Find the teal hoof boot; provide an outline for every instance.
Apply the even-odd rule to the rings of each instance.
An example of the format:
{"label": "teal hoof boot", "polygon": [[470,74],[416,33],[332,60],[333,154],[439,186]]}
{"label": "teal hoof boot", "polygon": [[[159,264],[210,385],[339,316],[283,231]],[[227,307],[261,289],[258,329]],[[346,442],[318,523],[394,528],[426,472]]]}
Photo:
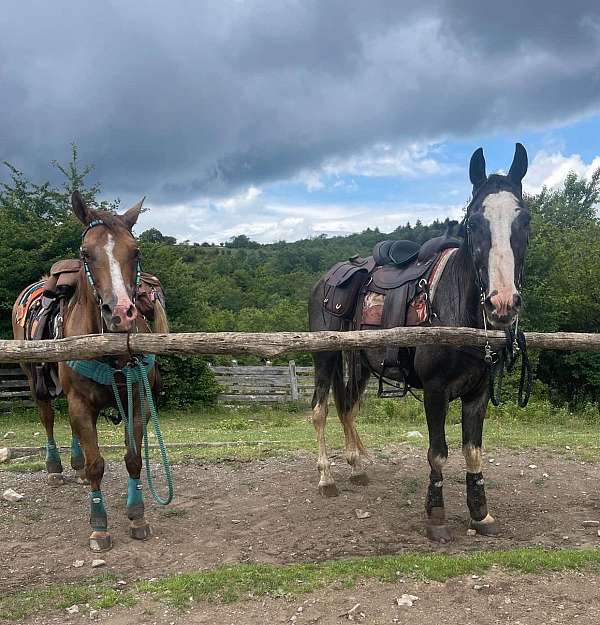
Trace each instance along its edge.
{"label": "teal hoof boot", "polygon": [[57,487],[62,486],[65,482],[64,477],[62,473],[48,473],[47,479],[48,483],[51,487]]}
{"label": "teal hoof boot", "polygon": [[113,546],[112,542],[112,538],[108,532],[104,531],[95,531],[90,535],[89,542],[89,546],[91,551],[96,552],[102,552],[110,550]]}
{"label": "teal hoof boot", "polygon": [[151,537],[151,528],[147,521],[143,519],[137,519],[132,521],[129,529],[129,533],[130,537],[136,540],[145,540]]}

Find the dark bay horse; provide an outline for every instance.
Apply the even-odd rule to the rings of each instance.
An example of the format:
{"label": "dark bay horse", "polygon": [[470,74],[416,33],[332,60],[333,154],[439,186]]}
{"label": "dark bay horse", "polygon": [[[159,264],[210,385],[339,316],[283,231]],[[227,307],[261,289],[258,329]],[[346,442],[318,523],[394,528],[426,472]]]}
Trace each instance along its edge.
{"label": "dark bay horse", "polygon": [[[521,182],[527,171],[527,154],[522,144],[518,144],[508,175],[493,174],[487,177],[482,149],[475,150],[470,162],[470,178],[474,191],[464,220],[465,236],[461,245],[448,261],[439,280],[432,305],[437,317],[434,324],[445,326],[484,328],[484,321],[491,328],[506,329],[516,322],[521,305],[520,291],[525,255],[528,242],[530,215],[523,202]],[[428,459],[430,467],[430,480],[426,498],[427,534],[433,540],[446,541],[451,539],[444,508],[442,471],[448,456],[445,428],[445,419],[450,401],[460,398],[462,403],[462,442],[466,468],[466,486],[471,528],[489,536],[497,533],[496,521],[488,512],[482,469],[482,441],[483,423],[489,399],[489,370],[480,349],[430,345],[416,347],[411,364],[412,386],[422,388],[429,435]],[[333,390],[337,411],[345,432],[345,456],[352,469],[351,481],[364,484],[367,480],[361,457],[366,453],[353,424],[370,374],[381,375],[384,350],[360,350],[344,381],[344,360],[341,352],[314,353],[315,387],[312,404],[318,447],[319,491],[326,496],[336,495],[337,491],[327,455],[325,433],[329,389]],[[325,282],[323,278],[314,286],[309,303],[309,325],[311,331],[348,329],[342,321],[324,311]],[[386,370],[386,377],[394,378],[394,372]]]}
{"label": "dark bay horse", "polygon": [[[135,305],[140,275],[140,252],[132,231],[142,209],[142,200],[121,215],[88,207],[79,193],[75,191],[72,196],[72,210],[85,227],[82,235],[81,252],[82,267],[77,275],[75,290],[64,312],[63,333],[65,337],[106,332],[151,332],[150,327]],[[115,396],[111,387],[94,381],[81,375],[65,362],[58,364],[59,381],[67,399],[69,416],[73,437],[71,448],[71,464],[80,477],[90,482],[90,497],[92,533],[89,540],[90,548],[95,551],[104,551],[113,545],[108,529],[107,518],[101,486],[105,465],[99,446],[96,426],[100,410],[116,406]],[[139,394],[133,392],[134,402],[133,426],[135,449],[131,448],[129,437],[125,436],[126,449],[125,462],[129,476],[127,514],[130,520],[130,534],[133,538],[144,539],[150,535],[150,528],[144,517],[144,506],[140,478],[142,466],[142,425]],[[62,466],[54,436],[54,412],[51,401],[37,399],[33,386],[31,366],[21,364],[28,377],[47,436],[47,454],[46,461],[49,483],[55,485],[63,484]],[[156,302],[155,331],[168,333],[168,323],[161,303]],[[17,303],[12,311],[14,339],[26,339],[24,328],[17,321]],[[129,354],[110,360],[111,367],[120,369],[131,361]],[[148,370],[149,384],[154,387],[156,376],[155,366]],[[125,393],[120,389],[121,401],[127,406]]]}

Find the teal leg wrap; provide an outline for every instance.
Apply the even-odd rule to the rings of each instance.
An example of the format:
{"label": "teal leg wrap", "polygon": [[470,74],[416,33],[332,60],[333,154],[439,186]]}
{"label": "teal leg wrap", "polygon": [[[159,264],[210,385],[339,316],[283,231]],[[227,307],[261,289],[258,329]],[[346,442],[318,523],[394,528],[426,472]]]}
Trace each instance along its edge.
{"label": "teal leg wrap", "polygon": [[71,443],[71,465],[72,469],[77,470],[83,469],[85,464],[84,457],[79,441],[77,437],[73,436]]}
{"label": "teal leg wrap", "polygon": [[60,457],[59,451],[54,439],[48,439],[46,446],[46,466],[48,473],[62,473],[63,470]]}
{"label": "teal leg wrap", "polygon": [[107,514],[105,509],[103,496],[101,490],[90,491],[90,506],[91,510],[90,519],[90,524],[94,531],[107,531]]}
{"label": "teal leg wrap", "polygon": [[144,503],[141,479],[128,477],[127,517],[131,520],[143,518],[144,514]]}

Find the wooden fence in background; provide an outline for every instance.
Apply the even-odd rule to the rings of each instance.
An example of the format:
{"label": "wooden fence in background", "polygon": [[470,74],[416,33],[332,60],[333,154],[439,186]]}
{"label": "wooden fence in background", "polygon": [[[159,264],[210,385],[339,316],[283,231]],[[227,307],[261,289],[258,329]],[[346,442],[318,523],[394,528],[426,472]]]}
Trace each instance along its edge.
{"label": "wooden fence in background", "polygon": [[210,366],[223,392],[217,397],[220,402],[310,402],[314,388],[313,379],[313,367],[298,367],[293,360],[286,365],[246,366]]}
{"label": "wooden fence in background", "polygon": [[30,407],[34,405],[31,396],[27,379],[19,366],[15,364],[4,365],[0,363],[0,412],[8,412],[14,403],[24,406]]}

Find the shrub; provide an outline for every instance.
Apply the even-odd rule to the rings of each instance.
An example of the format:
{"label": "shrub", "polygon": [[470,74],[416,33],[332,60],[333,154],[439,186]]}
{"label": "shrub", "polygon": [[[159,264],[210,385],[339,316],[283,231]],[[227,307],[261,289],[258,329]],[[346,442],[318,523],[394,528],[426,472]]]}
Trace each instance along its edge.
{"label": "shrub", "polygon": [[161,404],[166,407],[178,408],[201,404],[206,405],[215,403],[218,394],[221,390],[205,359],[197,356],[184,357],[174,356],[161,356],[158,361],[162,379]]}

